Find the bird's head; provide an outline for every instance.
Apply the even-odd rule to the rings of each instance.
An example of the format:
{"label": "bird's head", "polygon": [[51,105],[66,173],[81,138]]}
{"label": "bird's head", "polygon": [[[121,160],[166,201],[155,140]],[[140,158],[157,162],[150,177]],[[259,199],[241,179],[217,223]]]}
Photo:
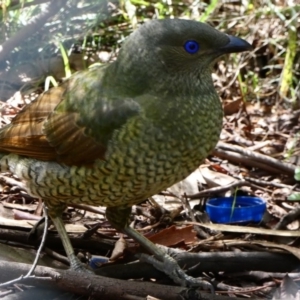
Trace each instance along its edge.
{"label": "bird's head", "polygon": [[240,38],[228,35],[217,30],[206,24],[195,21],[179,19],[166,19],[162,20],[154,20],[147,22],[129,36],[125,42],[120,52],[118,61],[127,63],[122,66],[123,70],[135,77],[137,82],[141,81],[139,87],[147,86],[147,82],[155,85],[155,80],[163,80],[169,78],[181,76],[196,76],[198,79],[203,74],[207,75],[210,71],[215,61],[222,55],[228,53],[241,52],[251,50],[252,46],[247,42]]}

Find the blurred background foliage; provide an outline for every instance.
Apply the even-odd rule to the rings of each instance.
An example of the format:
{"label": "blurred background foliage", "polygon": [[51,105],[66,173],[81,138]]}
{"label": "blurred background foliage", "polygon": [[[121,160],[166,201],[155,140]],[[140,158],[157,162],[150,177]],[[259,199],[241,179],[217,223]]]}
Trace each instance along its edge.
{"label": "blurred background foliage", "polygon": [[[125,37],[129,34],[141,23],[154,18],[185,18],[206,22],[220,30],[244,38],[254,45],[255,49],[252,53],[227,57],[217,66],[214,75],[215,84],[222,98],[232,100],[241,99],[246,102],[263,102],[267,106],[282,105],[286,108],[299,109],[300,105],[300,67],[300,24],[299,20],[300,6],[296,1],[272,0],[224,0],[220,1],[180,0],[100,0],[63,1],[29,0],[2,0],[1,5],[1,12],[0,42],[3,48],[0,54],[0,100],[5,101],[20,89],[26,94],[31,93],[36,86],[41,86],[47,76],[52,76],[58,81],[69,75],[67,71],[69,66],[71,73],[93,64],[106,62],[114,58]],[[13,47],[9,44],[13,40]]]}

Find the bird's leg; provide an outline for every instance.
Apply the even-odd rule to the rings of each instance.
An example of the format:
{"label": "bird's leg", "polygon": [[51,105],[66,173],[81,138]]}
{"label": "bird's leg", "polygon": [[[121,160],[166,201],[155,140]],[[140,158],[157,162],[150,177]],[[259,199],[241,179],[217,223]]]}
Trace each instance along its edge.
{"label": "bird's leg", "polygon": [[49,216],[50,216],[57,231],[61,239],[70,264],[71,269],[82,272],[90,272],[83,265],[80,261],[75,254],[73,247],[69,238],[62,219],[62,213],[64,209],[64,207],[59,206],[59,207],[52,208],[54,207],[49,207]]}
{"label": "bird's leg", "polygon": [[132,228],[128,226],[128,218],[132,208],[109,207],[106,211],[106,215],[108,220],[115,228],[131,237],[136,241],[149,252],[154,255],[154,257],[144,254],[142,255],[142,259],[153,265],[157,269],[163,272],[169,276],[174,282],[179,284],[183,286],[196,287],[201,287],[207,289],[213,290],[212,285],[206,281],[188,276],[178,264],[174,258],[169,255],[161,248],[157,246],[138,232]]}

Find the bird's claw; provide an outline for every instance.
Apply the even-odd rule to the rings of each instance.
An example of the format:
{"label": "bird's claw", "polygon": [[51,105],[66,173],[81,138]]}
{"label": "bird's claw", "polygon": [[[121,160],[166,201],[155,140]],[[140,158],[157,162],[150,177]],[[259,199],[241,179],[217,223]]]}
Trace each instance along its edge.
{"label": "bird's claw", "polygon": [[76,267],[76,269],[72,268],[70,268],[76,271],[76,272],[88,274],[93,275],[95,275],[94,271],[88,268],[84,265],[83,264],[80,266]]}
{"label": "bird's claw", "polygon": [[165,273],[176,283],[186,287],[198,288],[209,289],[214,294],[214,289],[210,282],[205,281],[201,278],[195,278],[190,276],[185,273],[183,269],[179,266],[175,259],[165,253],[162,257],[157,258],[146,254],[141,254],[140,260],[151,264],[157,269]]}
{"label": "bird's claw", "polygon": [[69,256],[70,267],[71,269],[77,272],[91,274],[95,274],[92,269],[89,268],[85,265],[73,254]]}

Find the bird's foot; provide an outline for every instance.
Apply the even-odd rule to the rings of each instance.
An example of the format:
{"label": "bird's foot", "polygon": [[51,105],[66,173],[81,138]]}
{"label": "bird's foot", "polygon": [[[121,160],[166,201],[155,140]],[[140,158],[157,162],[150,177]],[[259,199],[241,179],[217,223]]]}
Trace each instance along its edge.
{"label": "bird's foot", "polygon": [[70,264],[70,268],[75,271],[78,272],[83,273],[94,274],[94,272],[90,269],[87,268],[78,258],[75,254],[71,255],[70,254],[69,260]]}
{"label": "bird's foot", "polygon": [[214,289],[212,285],[208,282],[200,278],[195,278],[190,276],[185,273],[183,269],[179,266],[175,259],[166,253],[159,257],[155,257],[145,254],[141,254],[140,260],[151,264],[157,269],[163,272],[169,276],[174,282],[183,286],[195,288],[199,288],[208,289],[214,294]]}

